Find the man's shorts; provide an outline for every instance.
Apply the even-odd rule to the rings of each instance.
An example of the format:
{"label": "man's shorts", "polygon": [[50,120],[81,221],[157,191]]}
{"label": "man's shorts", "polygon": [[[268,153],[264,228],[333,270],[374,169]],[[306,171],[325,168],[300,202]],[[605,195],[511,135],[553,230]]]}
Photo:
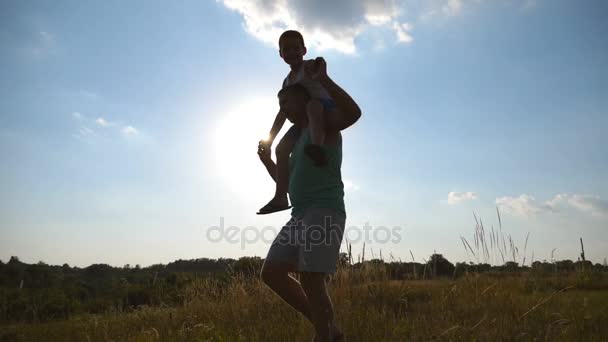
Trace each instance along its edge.
{"label": "man's shorts", "polygon": [[298,272],[315,272],[332,273],[336,271],[340,248],[344,232],[345,222],[345,214],[332,209],[320,208],[312,208],[306,210],[301,217],[292,217],[281,230],[273,242],[266,257],[266,262],[283,263],[293,265]]}

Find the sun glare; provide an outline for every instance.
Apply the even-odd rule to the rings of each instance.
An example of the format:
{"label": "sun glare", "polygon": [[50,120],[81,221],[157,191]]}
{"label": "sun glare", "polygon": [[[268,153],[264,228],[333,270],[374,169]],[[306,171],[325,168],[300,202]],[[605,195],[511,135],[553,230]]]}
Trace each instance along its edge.
{"label": "sun glare", "polygon": [[214,140],[216,160],[216,169],[221,179],[235,192],[246,197],[259,197],[255,193],[267,194],[272,191],[272,183],[257,155],[257,147],[260,140],[268,140],[268,133],[271,127],[278,108],[277,104],[270,99],[266,101],[260,100],[253,100],[245,101],[236,107],[229,110],[219,119],[214,131]]}

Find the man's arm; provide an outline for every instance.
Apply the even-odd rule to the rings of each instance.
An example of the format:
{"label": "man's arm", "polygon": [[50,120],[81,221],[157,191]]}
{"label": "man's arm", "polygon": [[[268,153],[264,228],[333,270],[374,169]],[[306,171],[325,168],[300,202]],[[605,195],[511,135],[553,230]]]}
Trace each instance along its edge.
{"label": "man's arm", "polygon": [[258,154],[261,161],[265,167],[272,179],[276,182],[276,174],[277,168],[271,157],[271,150],[269,146],[264,144],[263,142],[259,142],[258,149]]}
{"label": "man's arm", "polygon": [[321,56],[316,59],[317,63],[317,70],[316,75],[314,75],[336,103],[336,105],[342,112],[341,118],[337,124],[337,129],[342,130],[351,126],[361,117],[361,109],[346,91],[345,91],[330,78],[327,74],[327,66],[325,61]]}

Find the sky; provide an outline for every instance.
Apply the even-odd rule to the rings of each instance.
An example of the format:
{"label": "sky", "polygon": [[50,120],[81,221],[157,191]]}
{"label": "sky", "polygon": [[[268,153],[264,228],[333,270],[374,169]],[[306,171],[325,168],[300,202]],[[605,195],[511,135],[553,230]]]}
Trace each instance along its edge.
{"label": "sky", "polygon": [[608,255],[608,64],[608,3],[602,0],[358,0],[302,0],[112,1],[8,1],[0,4],[0,261],[16,255],[23,261],[84,267],[94,263],[148,265],[182,259],[254,256],[265,257],[273,237],[289,218],[289,212],[258,216],[254,213],[269,200],[275,188],[256,155],[257,141],[267,134],[278,108],[276,94],[289,68],[278,55],[277,38],[284,29],[298,29],[304,34],[309,58],[325,57],[329,75],[355,99],[364,113],[357,124],[343,132],[343,175],[347,213],[347,236],[356,259],[365,245],[365,257],[422,262],[435,252],[455,261],[503,263],[497,248],[492,248],[489,259],[465,250],[461,236],[474,247],[476,222],[481,220],[489,237],[493,229],[512,239],[518,251],[514,261],[578,259],[582,237],[587,259],[602,263]]}

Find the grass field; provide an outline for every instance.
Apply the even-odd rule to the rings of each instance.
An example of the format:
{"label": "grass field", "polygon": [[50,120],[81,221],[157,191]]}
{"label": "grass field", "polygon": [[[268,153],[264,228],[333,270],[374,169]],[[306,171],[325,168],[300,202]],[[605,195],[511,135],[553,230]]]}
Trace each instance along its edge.
{"label": "grass field", "polygon": [[[330,287],[339,326],[345,331],[348,341],[608,341],[608,276],[604,273],[590,273],[546,274],[524,273],[468,274],[457,279],[414,280],[396,281],[388,279],[381,265],[358,270],[342,269],[332,278]],[[295,312],[275,295],[256,277],[235,276],[226,283],[212,278],[197,280],[183,291],[183,305],[176,307],[145,307],[129,313],[114,312],[101,315],[79,316],[68,320],[33,324],[14,324],[0,327],[0,340],[13,341],[145,341],[168,340],[217,341],[310,341],[312,337],[311,327],[304,318]]]}

